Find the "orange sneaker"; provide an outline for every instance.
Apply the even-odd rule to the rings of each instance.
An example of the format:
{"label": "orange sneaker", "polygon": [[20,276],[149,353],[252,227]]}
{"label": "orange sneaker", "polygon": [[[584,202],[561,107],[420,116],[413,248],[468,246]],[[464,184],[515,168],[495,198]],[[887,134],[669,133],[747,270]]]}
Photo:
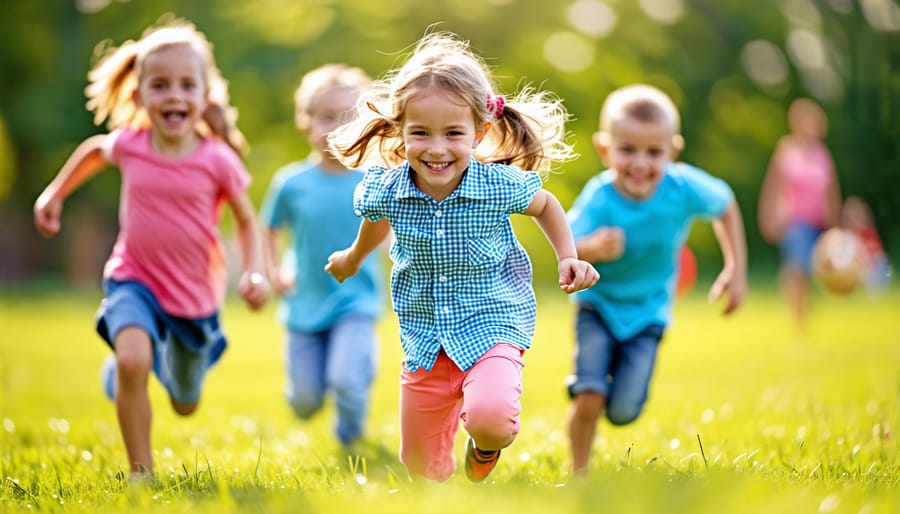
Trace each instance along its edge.
{"label": "orange sneaker", "polygon": [[493,470],[499,459],[501,450],[485,451],[477,449],[473,439],[469,437],[466,444],[465,467],[466,476],[470,481],[477,482],[483,481]]}

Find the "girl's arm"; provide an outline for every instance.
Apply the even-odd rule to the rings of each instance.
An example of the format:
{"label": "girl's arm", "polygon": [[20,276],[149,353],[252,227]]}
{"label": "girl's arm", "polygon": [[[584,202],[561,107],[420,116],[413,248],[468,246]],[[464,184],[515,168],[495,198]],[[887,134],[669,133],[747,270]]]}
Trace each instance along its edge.
{"label": "girl's arm", "polygon": [[723,255],[723,269],[710,289],[708,298],[710,302],[714,302],[726,292],[728,293],[728,301],[723,314],[729,314],[737,309],[742,302],[746,292],[747,284],[747,253],[744,227],[739,207],[736,200],[733,200],[721,217],[713,221],[713,229]]}
{"label": "girl's arm", "polygon": [[268,300],[270,292],[270,287],[264,273],[264,261],[261,241],[253,207],[247,195],[243,194],[229,202],[232,211],[237,225],[239,245],[243,261],[243,271],[238,282],[238,292],[253,311],[263,307]]}
{"label": "girl's arm", "polygon": [[787,225],[786,213],[780,199],[782,180],[778,164],[781,159],[780,155],[784,150],[785,145],[789,144],[787,139],[782,139],[777,145],[769,162],[760,192],[758,210],[758,226],[763,239],[771,244],[777,243],[782,237]]}
{"label": "girl's arm", "polygon": [[560,287],[567,293],[571,293],[594,286],[598,278],[597,272],[591,264],[583,260],[579,260],[574,240],[563,209],[556,197],[547,191],[542,189],[537,192],[524,214],[533,216],[553,248],[558,261],[559,281]]}
{"label": "girl's arm", "polygon": [[82,142],[69,157],[54,179],[46,187],[37,199],[34,205],[34,221],[37,229],[46,237],[52,237],[60,230],[62,209],[64,200],[76,189],[109,164],[102,154],[102,149],[106,141],[107,135],[95,135]]}
{"label": "girl's arm", "polygon": [[294,288],[294,277],[283,273],[281,267],[281,257],[282,253],[281,240],[281,231],[271,228],[264,228],[262,232],[263,245],[267,275],[274,291],[278,294],[283,295]]}
{"label": "girl's arm", "polygon": [[324,270],[334,276],[341,283],[358,272],[367,256],[385,240],[392,230],[386,219],[382,219],[377,222],[372,222],[364,218],[361,223],[357,237],[349,248],[332,253],[329,257]]}
{"label": "girl's arm", "polygon": [[831,182],[827,188],[825,201],[826,209],[826,223],[828,227],[833,227],[838,225],[840,220],[840,213],[843,202],[840,186],[837,175],[833,172]]}

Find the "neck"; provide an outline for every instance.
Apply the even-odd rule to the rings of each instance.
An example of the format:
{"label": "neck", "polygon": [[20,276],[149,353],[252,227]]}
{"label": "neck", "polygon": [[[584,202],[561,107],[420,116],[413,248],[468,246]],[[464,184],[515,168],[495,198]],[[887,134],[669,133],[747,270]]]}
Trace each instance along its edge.
{"label": "neck", "polygon": [[324,171],[332,173],[340,173],[348,171],[348,168],[330,154],[331,153],[323,152],[318,154],[318,167]]}
{"label": "neck", "polygon": [[199,135],[193,132],[184,137],[176,139],[171,139],[163,137],[155,131],[151,130],[150,142],[153,149],[157,154],[167,157],[180,157],[188,155],[197,150],[201,144],[202,140]]}

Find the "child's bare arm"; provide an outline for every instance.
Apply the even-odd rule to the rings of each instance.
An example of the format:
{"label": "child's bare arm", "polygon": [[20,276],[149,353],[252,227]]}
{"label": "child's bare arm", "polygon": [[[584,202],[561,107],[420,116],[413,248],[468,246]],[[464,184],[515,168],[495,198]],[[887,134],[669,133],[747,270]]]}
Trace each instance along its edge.
{"label": "child's bare arm", "polygon": [[386,219],[373,222],[363,219],[361,223],[357,237],[349,248],[332,253],[329,257],[324,269],[338,280],[342,282],[359,271],[366,257],[386,239],[392,230]]}
{"label": "child's bare arm", "polygon": [[613,226],[604,226],[599,228],[592,233],[580,238],[575,241],[579,258],[583,259],[590,262],[610,262],[619,259],[624,252],[625,244],[625,237],[624,232],[621,228]]}
{"label": "child's bare arm", "polygon": [[54,179],[46,187],[36,200],[34,207],[34,221],[37,229],[46,237],[52,237],[60,230],[62,209],[64,200],[81,185],[102,170],[108,163],[102,154],[102,148],[106,141],[107,135],[95,135],[82,142],[69,157]]}
{"label": "child's bare arm", "polygon": [[597,270],[588,262],[579,259],[577,249],[563,209],[558,200],[552,194],[545,190],[539,190],[524,214],[534,217],[553,248],[558,261],[559,283],[561,288],[567,293],[571,293],[594,286],[598,278]]}
{"label": "child's bare arm", "polygon": [[232,200],[229,204],[234,215],[238,231],[239,244],[242,257],[243,271],[238,282],[238,292],[250,308],[254,310],[260,309],[268,301],[270,293],[270,287],[264,271],[264,261],[261,237],[258,228],[253,207],[247,195],[244,194]]}
{"label": "child's bare arm", "polygon": [[709,301],[713,302],[726,293],[728,294],[728,301],[723,314],[729,314],[735,311],[741,304],[746,293],[747,283],[747,253],[744,227],[739,207],[736,200],[733,200],[721,217],[713,221],[713,229],[721,249],[723,257],[723,268],[709,291]]}
{"label": "child's bare arm", "polygon": [[279,295],[283,295],[295,287],[294,276],[283,271],[281,262],[282,248],[281,242],[282,234],[280,230],[273,228],[263,228],[262,233],[263,248],[265,259],[265,267],[269,281],[275,293]]}

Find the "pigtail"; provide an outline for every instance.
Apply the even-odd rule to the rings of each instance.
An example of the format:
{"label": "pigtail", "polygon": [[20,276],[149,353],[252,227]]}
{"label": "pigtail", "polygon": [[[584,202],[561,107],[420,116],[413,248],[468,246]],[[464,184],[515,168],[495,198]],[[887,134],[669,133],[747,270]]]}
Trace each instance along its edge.
{"label": "pigtail", "polygon": [[390,167],[399,163],[406,157],[397,143],[389,141],[395,140],[398,131],[396,125],[387,119],[378,117],[371,120],[362,130],[358,138],[345,146],[340,143],[333,145],[337,152],[338,158],[347,166],[351,168],[358,168],[365,162],[377,161]]}
{"label": "pigtail", "polygon": [[95,64],[88,74],[89,84],[84,91],[88,99],[86,108],[94,113],[94,123],[100,126],[106,120],[109,130],[132,124],[138,116],[138,109],[133,100],[133,95],[137,87],[136,65],[140,48],[138,42],[128,41],[117,48],[109,40],[99,43],[95,48]]}
{"label": "pigtail", "polygon": [[332,154],[347,167],[352,168],[375,164],[391,168],[400,164],[407,158],[400,132],[400,122],[398,118],[384,114],[380,105],[389,105],[389,90],[384,82],[374,84],[362,93],[357,102],[353,119],[329,133],[328,139]]}
{"label": "pigtail", "polygon": [[509,164],[525,170],[551,171],[555,163],[565,162],[576,158],[577,154],[566,141],[565,125],[569,117],[560,100],[547,93],[524,88],[509,102],[503,97],[488,94],[486,109],[491,127],[487,134],[484,142],[479,146],[476,156],[484,162]]}
{"label": "pigtail", "polygon": [[219,71],[214,62],[211,50],[206,55],[208,71],[207,76],[209,92],[207,109],[203,116],[203,120],[209,132],[223,140],[242,157],[249,152],[249,145],[244,135],[237,127],[238,114],[237,109],[231,106],[226,82]]}

